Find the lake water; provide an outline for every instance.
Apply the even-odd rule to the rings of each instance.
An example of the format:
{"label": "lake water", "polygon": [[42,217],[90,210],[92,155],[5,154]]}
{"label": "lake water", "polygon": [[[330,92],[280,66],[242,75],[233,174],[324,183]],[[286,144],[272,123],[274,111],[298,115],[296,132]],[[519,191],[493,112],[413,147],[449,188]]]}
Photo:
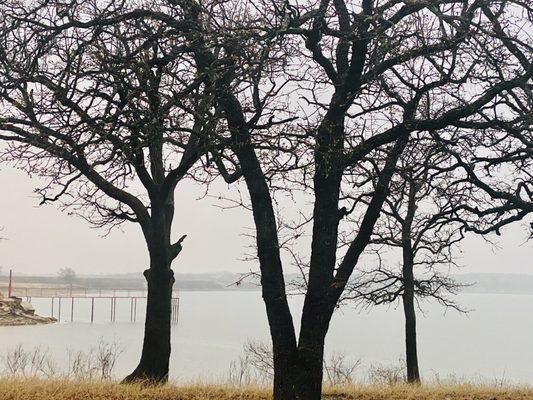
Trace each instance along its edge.
{"label": "lake water", "polygon": [[[425,315],[419,314],[418,322],[420,367],[423,377],[458,378],[479,381],[505,380],[512,383],[533,384],[533,296],[519,295],[464,294],[459,296],[460,305],[472,310],[467,316],[451,310],[447,312],[435,304],[424,304]],[[268,329],[263,303],[259,292],[239,291],[219,292],[181,292],[179,320],[172,333],[171,379],[179,381],[219,381],[226,378],[230,362],[241,354],[243,345],[248,339],[268,341]],[[144,309],[144,302],[139,302],[137,323],[130,322],[130,300],[117,301],[116,323],[109,323],[109,301],[96,300],[95,324],[88,323],[90,316],[90,300],[77,300],[74,317],[76,321],[42,326],[0,327],[0,356],[20,343],[29,349],[38,346],[45,349],[58,364],[67,362],[68,351],[87,350],[103,339],[107,342],[118,341],[124,350],[117,363],[114,375],[123,376],[135,366],[139,358],[143,332],[142,316]],[[335,314],[327,339],[327,353],[344,353],[349,359],[362,361],[359,375],[363,378],[365,369],[372,365],[397,363],[403,352],[403,324],[401,308],[381,307],[361,312],[345,306]],[[37,314],[50,315],[50,300],[33,299]],[[291,307],[296,314],[301,306],[302,298],[291,298]],[[70,301],[63,301],[62,315],[70,317]]]}

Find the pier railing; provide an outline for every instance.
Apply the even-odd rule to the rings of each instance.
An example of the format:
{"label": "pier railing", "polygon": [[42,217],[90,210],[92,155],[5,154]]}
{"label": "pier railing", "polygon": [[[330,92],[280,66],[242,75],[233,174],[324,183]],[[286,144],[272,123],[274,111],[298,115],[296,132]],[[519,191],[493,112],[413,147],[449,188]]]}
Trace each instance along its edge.
{"label": "pier railing", "polygon": [[[20,297],[30,302],[34,299],[50,299],[50,316],[57,318],[60,321],[69,322],[74,322],[75,308],[76,302],[81,299],[90,299],[90,322],[94,324],[95,316],[95,300],[105,300],[109,306],[109,322],[116,322],[117,304],[118,301],[125,302],[129,302],[129,318],[131,322],[136,322],[137,318],[137,306],[138,300],[145,300],[147,297],[147,289],[97,289],[74,287],[25,287],[13,285],[10,289],[11,295]],[[173,292],[171,300],[171,320],[174,324],[178,322],[179,308],[179,297],[178,292]],[[70,315],[65,315],[64,306],[65,302],[70,302]]]}

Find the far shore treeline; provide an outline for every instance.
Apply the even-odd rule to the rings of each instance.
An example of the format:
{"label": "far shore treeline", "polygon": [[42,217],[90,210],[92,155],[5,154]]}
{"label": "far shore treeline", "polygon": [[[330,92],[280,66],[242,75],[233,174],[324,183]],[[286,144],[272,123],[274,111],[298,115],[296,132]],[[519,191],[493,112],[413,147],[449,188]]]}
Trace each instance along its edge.
{"label": "far shore treeline", "polygon": [[[500,273],[459,273],[450,275],[454,280],[463,285],[458,293],[473,294],[524,294],[533,295],[533,275]],[[222,271],[218,273],[176,273],[176,281],[174,285],[175,291],[260,291],[261,287],[257,279],[250,277],[242,282],[242,277],[248,275],[244,273],[238,273],[226,272]],[[137,290],[142,291],[146,290],[146,282],[141,273],[126,273],[120,274],[77,275],[73,283],[73,292],[101,290]],[[24,274],[22,275],[15,275],[14,284],[23,294],[26,287],[64,287],[62,280],[57,275],[38,275]],[[0,291],[6,291],[8,282],[6,275],[0,275]],[[300,274],[286,274],[284,279],[288,282],[296,281],[300,278]]]}

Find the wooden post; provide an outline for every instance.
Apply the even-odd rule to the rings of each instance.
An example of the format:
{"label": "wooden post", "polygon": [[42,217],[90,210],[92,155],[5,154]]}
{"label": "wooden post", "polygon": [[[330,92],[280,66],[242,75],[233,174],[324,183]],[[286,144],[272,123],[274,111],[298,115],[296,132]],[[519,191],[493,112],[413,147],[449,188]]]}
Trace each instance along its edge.
{"label": "wooden post", "polygon": [[179,317],[179,305],[180,299],[178,296],[176,299],[176,324],[178,323]]}
{"label": "wooden post", "polygon": [[12,295],[12,271],[10,268],[9,275],[8,292],[8,297],[11,297]]}
{"label": "wooden post", "polygon": [[52,297],[51,308],[51,317],[55,316],[54,315],[54,297]]}
{"label": "wooden post", "polygon": [[72,297],[71,300],[71,322],[73,322],[74,306],[74,297]]}
{"label": "wooden post", "polygon": [[61,314],[61,299],[63,298],[59,297],[58,304],[59,302],[58,307],[58,322],[60,322]]}
{"label": "wooden post", "polygon": [[175,297],[177,298],[172,298],[172,313],[171,318],[172,322],[177,323],[178,321],[179,303],[179,298]]}
{"label": "wooden post", "polygon": [[91,323],[93,323],[94,319],[94,296],[91,300]]}

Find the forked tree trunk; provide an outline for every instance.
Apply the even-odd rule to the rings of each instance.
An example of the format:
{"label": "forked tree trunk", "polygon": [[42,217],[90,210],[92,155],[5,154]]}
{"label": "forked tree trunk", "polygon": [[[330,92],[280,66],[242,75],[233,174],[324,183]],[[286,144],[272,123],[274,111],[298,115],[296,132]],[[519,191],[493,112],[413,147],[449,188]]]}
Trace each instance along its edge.
{"label": "forked tree trunk", "polygon": [[318,400],[321,398],[323,371],[323,353],[324,347],[322,342],[318,349],[297,350],[292,354],[274,353],[274,385],[273,400]]}
{"label": "forked tree trunk", "polygon": [[322,392],[323,370],[324,340],[318,340],[316,345],[311,349],[305,349],[300,346],[299,355],[299,360],[295,394],[296,393],[295,399],[300,400],[320,400]]}
{"label": "forked tree trunk", "polygon": [[295,400],[295,391],[296,373],[298,369],[296,354],[296,347],[289,346],[285,346],[279,343],[273,344],[273,362],[274,370],[273,393],[273,400]]}

